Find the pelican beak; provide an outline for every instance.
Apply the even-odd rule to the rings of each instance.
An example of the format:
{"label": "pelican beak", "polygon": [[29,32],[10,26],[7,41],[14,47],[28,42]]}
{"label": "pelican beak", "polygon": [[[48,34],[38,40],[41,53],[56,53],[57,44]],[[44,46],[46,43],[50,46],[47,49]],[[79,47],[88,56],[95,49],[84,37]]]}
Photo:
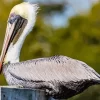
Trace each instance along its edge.
{"label": "pelican beak", "polygon": [[2,70],[2,68],[4,61],[5,56],[8,50],[11,43],[16,40],[15,37],[18,37],[23,25],[26,26],[24,24],[26,21],[27,20],[18,15],[14,14],[10,14],[7,24],[6,32],[4,41],[2,50],[0,60],[0,73]]}

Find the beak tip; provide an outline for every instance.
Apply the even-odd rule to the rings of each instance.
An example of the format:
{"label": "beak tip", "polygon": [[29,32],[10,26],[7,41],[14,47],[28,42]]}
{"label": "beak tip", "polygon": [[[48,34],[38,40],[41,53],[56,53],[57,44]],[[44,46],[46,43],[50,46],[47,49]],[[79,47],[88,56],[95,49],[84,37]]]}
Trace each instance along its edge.
{"label": "beak tip", "polygon": [[0,74],[2,70],[2,63],[0,61]]}

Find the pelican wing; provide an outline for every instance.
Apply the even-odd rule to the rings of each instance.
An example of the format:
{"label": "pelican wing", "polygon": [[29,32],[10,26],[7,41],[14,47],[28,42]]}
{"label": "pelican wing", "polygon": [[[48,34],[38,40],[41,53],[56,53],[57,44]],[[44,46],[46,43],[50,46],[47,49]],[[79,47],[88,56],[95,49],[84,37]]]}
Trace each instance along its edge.
{"label": "pelican wing", "polygon": [[52,57],[46,58],[42,58],[30,60],[18,63],[6,65],[3,67],[5,67],[3,72],[9,85],[19,85],[28,88],[42,89],[46,91],[47,95],[51,96],[55,98],[62,98],[62,99],[66,98],[66,99],[72,96],[81,92],[89,86],[95,84],[99,84],[100,82],[100,78],[99,74],[96,73],[95,70],[94,70],[84,63],[80,61],[72,59],[68,57],[62,56],[54,56]]}
{"label": "pelican wing", "polygon": [[99,75],[90,67],[84,63],[80,61],[73,59],[70,58],[65,56],[54,56],[52,57],[46,58],[42,58],[30,60],[18,63],[12,64],[9,65],[7,69],[10,74],[17,77],[18,78],[23,80],[34,81],[62,81],[66,82],[75,81],[87,79],[98,79]]}

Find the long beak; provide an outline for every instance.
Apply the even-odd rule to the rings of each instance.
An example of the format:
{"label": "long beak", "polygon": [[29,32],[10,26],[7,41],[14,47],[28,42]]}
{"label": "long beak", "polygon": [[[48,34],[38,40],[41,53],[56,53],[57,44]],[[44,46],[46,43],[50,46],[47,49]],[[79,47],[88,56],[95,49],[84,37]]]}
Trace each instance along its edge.
{"label": "long beak", "polygon": [[5,37],[2,50],[0,60],[0,73],[2,70],[2,68],[4,61],[5,56],[8,50],[11,43],[14,39],[16,36],[16,34],[19,34],[20,29],[21,31],[22,26],[24,23],[26,19],[23,18],[19,16],[20,17],[16,16],[12,19],[13,18],[11,18],[8,20],[7,25]]}

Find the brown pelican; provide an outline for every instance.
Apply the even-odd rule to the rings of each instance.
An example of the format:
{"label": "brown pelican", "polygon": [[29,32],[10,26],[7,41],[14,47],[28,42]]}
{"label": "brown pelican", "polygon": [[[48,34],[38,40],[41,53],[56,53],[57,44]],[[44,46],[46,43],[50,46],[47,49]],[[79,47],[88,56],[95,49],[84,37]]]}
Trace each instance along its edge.
{"label": "brown pelican", "polygon": [[0,67],[1,73],[2,71],[4,75],[8,84],[11,85],[22,86],[26,88],[43,89],[46,93],[46,94],[55,98],[62,99],[66,99],[80,93],[91,85],[100,84],[100,75],[93,69],[83,62],[78,60],[73,59],[65,56],[56,56],[45,58],[41,58],[25,61],[23,62],[19,62],[19,57],[21,48],[26,37],[32,29],[35,23],[36,19],[37,9],[38,11],[38,6],[35,4],[26,3],[24,2],[13,7],[10,13],[7,23],[6,35],[5,36],[3,47],[1,55]]}

